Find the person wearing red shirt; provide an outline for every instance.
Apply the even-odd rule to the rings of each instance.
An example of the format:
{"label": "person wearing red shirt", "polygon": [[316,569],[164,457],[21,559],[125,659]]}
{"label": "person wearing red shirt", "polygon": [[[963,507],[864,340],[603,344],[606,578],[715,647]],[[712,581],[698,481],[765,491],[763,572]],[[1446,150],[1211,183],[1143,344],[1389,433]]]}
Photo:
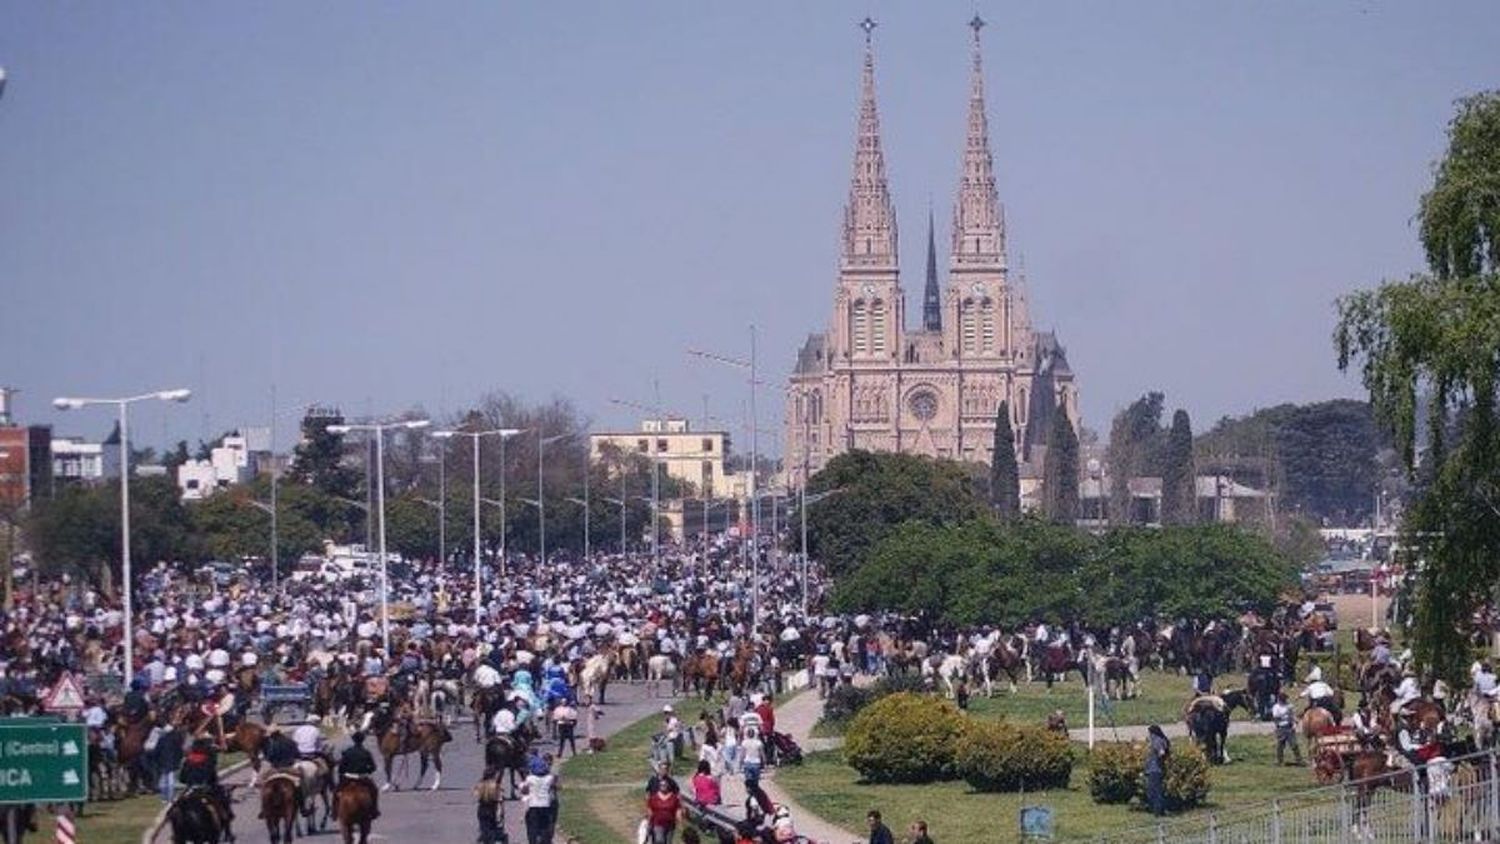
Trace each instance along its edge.
{"label": "person wearing red shirt", "polygon": [[775,715],[770,696],[766,695],[754,708],[756,715],[760,718],[762,725],[762,735],[764,739],[767,764],[775,764],[773,738],[775,731]]}
{"label": "person wearing red shirt", "polygon": [[678,815],[682,805],[678,793],[663,780],[659,782],[657,789],[647,798],[646,805],[649,827],[649,836],[648,841],[652,844],[671,844],[675,830]]}

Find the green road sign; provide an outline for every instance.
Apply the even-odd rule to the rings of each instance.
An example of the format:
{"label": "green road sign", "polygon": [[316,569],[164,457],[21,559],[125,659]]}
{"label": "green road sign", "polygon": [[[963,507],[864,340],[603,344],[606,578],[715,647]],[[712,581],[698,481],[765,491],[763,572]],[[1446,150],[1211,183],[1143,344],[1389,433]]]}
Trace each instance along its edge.
{"label": "green road sign", "polygon": [[85,727],[81,724],[66,724],[38,719],[14,719],[0,724],[0,804],[44,802],[81,802],[87,799],[87,758],[88,750]]}

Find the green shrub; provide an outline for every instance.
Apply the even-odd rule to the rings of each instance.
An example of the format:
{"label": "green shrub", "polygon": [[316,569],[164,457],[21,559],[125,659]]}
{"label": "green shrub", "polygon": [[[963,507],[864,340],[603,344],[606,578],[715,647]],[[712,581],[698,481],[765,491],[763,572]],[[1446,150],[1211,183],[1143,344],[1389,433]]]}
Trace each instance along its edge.
{"label": "green shrub", "polygon": [[875,699],[893,694],[904,692],[921,694],[930,691],[920,673],[899,674],[889,675],[880,678],[871,687]]}
{"label": "green shrub", "polygon": [[1029,791],[1067,787],[1073,763],[1070,744],[1066,737],[1034,725],[1016,725],[1000,723],[972,723],[961,737],[955,757],[956,773],[978,792]]}
{"label": "green shrub", "polygon": [[[1098,745],[1090,755],[1089,787],[1092,798],[1098,803],[1125,803],[1134,797],[1144,804],[1147,799],[1144,772],[1146,745],[1142,743],[1112,743]],[[1166,807],[1172,812],[1199,806],[1207,799],[1210,788],[1209,764],[1205,756],[1188,741],[1176,742],[1166,761],[1163,783]]]}
{"label": "green shrub", "polygon": [[954,777],[954,759],[959,739],[967,720],[951,703],[937,697],[900,693],[887,696],[865,707],[853,720],[846,734],[844,753],[846,762],[870,782],[919,783]]}
{"label": "green shrub", "polygon": [[[1173,812],[1198,806],[1206,800],[1210,789],[1209,763],[1201,751],[1187,742],[1179,742],[1166,761],[1164,776],[1164,788],[1166,808]],[[1144,782],[1139,796],[1144,800]]]}
{"label": "green shrub", "polygon": [[1119,804],[1128,803],[1142,787],[1143,777],[1144,746],[1137,743],[1104,743],[1096,746],[1090,754],[1088,782],[1090,794],[1095,802],[1109,804]]}

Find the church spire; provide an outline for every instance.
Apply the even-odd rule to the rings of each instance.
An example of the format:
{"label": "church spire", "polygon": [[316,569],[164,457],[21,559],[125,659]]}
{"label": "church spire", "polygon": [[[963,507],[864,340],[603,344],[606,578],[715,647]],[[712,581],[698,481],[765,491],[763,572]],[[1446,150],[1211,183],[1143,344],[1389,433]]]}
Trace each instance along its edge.
{"label": "church spire", "polygon": [[885,170],[875,93],[872,33],[877,23],[867,16],[860,24],[865,34],[865,48],[860,109],[853,172],[843,231],[842,262],[845,267],[870,267],[893,268],[897,265],[897,242],[896,221]]}
{"label": "church spire", "polygon": [[927,250],[926,281],[923,304],[923,328],[927,331],[941,331],[941,297],[938,283],[937,264],[935,245],[935,230],[932,210],[929,206],[929,226]]}
{"label": "church spire", "polygon": [[995,184],[993,160],[990,152],[985,107],[980,41],[980,32],[985,23],[977,14],[968,24],[973,31],[973,58],[966,145],[963,156],[963,166],[954,216],[952,260],[954,264],[986,264],[1003,266],[1005,262],[1004,221]]}

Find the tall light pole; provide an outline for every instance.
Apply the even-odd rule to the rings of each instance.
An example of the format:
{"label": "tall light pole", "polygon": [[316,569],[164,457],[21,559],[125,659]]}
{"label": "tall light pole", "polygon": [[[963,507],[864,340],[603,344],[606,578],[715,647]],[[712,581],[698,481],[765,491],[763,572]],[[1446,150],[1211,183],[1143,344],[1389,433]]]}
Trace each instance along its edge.
{"label": "tall light pole", "polygon": [[485,436],[498,436],[501,443],[501,496],[499,504],[501,511],[501,574],[504,575],[504,551],[505,543],[504,514],[504,479],[505,475],[504,454],[504,443],[506,439],[521,433],[523,429],[502,428],[483,431],[442,430],[434,432],[432,436],[444,441],[457,436],[469,437],[472,442],[473,464],[473,560],[474,574],[473,603],[476,624],[483,608],[482,592],[481,543],[480,441]]}
{"label": "tall light pole", "polygon": [[[59,410],[73,410],[95,405],[114,405],[118,408],[120,465],[121,531],[124,630],[124,674],[127,688],[133,679],[133,658],[134,654],[133,631],[133,597],[130,532],[129,491],[130,462],[127,407],[133,403],[150,400],[184,403],[191,397],[191,391],[185,388],[177,388],[121,398],[81,398],[59,397],[52,404]],[[0,87],[4,77],[0,76]]]}
{"label": "tall light pole", "polygon": [[376,447],[375,481],[377,489],[377,506],[379,523],[378,536],[378,549],[381,585],[380,592],[383,647],[387,658],[391,659],[389,613],[389,588],[387,558],[385,496],[383,468],[383,438],[386,430],[397,429],[417,430],[430,426],[430,419],[415,419],[381,423],[328,425],[326,429],[329,433],[340,435],[358,431],[368,432],[374,436]]}
{"label": "tall light pole", "polygon": [[697,350],[688,350],[689,355],[712,362],[748,371],[749,411],[751,426],[751,465],[748,480],[748,487],[751,511],[749,528],[752,556],[751,627],[753,636],[758,627],[759,615],[759,559],[758,536],[760,518],[758,493],[756,489],[756,477],[758,473],[758,420],[756,406],[758,381],[757,372],[757,337],[756,328],[753,324],[749,326],[749,345],[750,355],[748,361]]}
{"label": "tall light pole", "polygon": [[538,427],[538,487],[537,500],[521,499],[535,505],[538,511],[539,527],[539,565],[546,566],[546,535],[544,487],[544,478],[543,474],[545,445],[565,439],[570,435],[560,434],[547,437],[541,437],[541,428]]}

